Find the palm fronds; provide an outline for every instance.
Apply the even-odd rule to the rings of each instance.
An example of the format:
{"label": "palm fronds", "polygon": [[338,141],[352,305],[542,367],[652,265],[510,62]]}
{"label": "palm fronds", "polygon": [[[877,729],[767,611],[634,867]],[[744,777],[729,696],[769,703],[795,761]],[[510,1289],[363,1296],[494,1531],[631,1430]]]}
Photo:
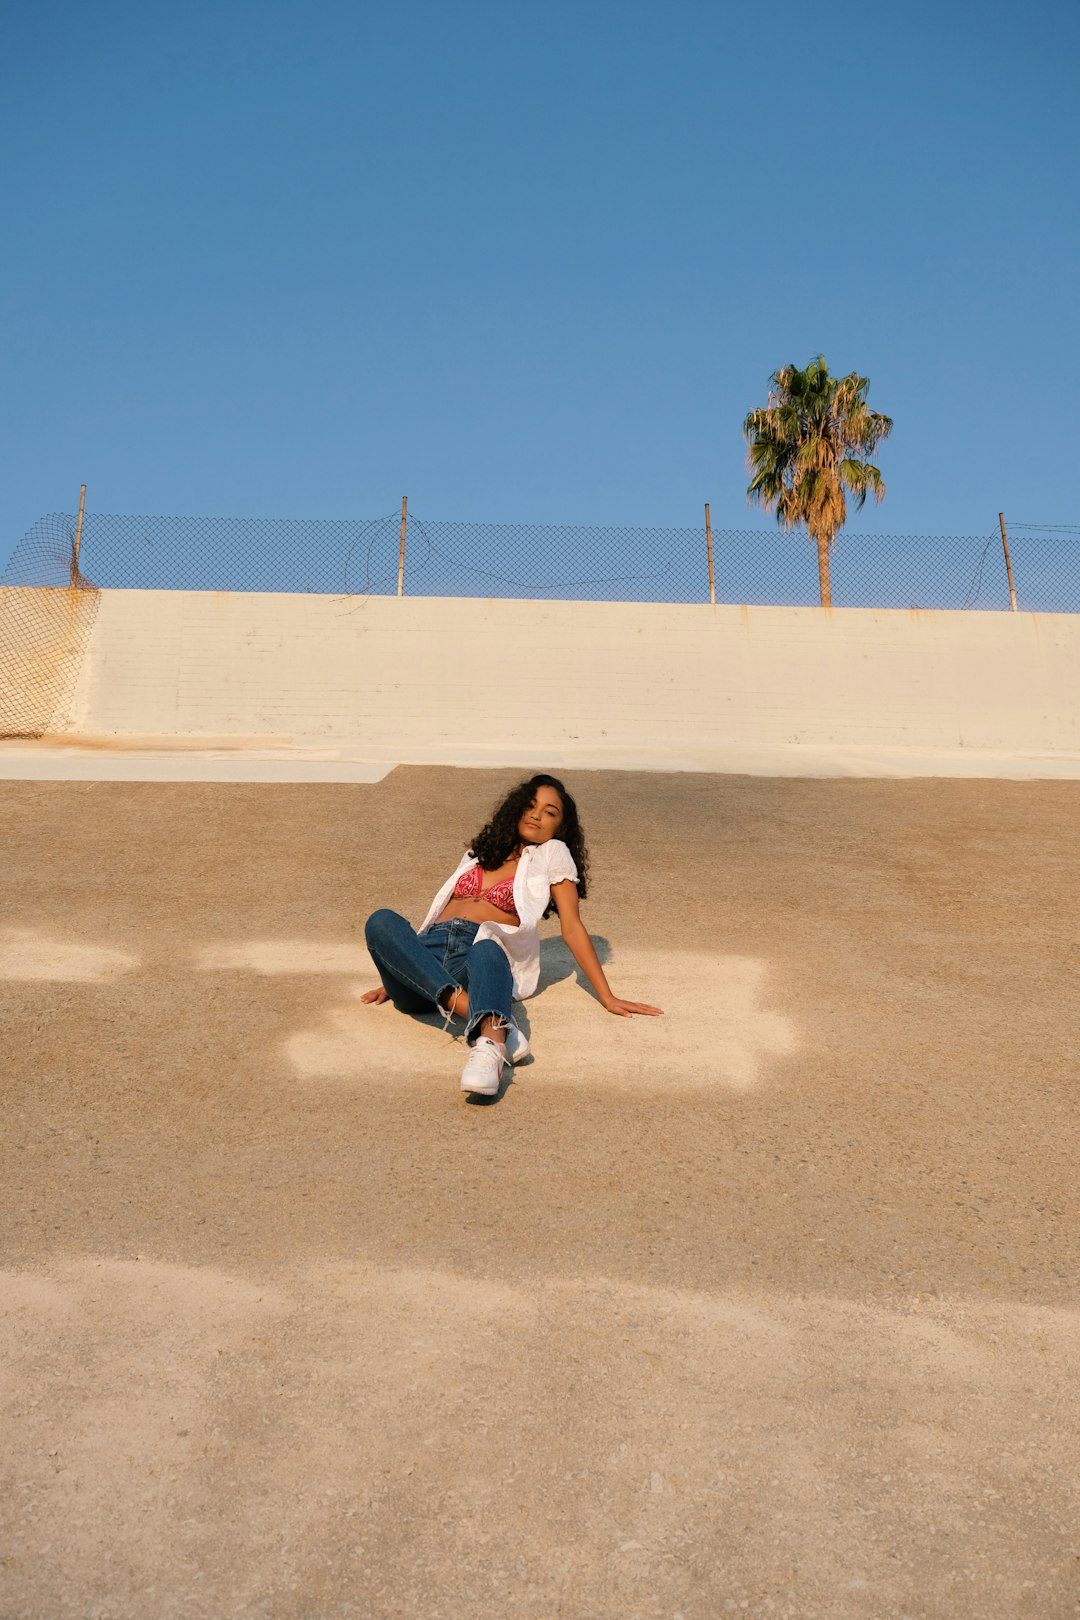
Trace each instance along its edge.
{"label": "palm fronds", "polygon": [[891,432],[892,419],[867,407],[868,379],[852,373],[838,380],[830,375],[824,356],[815,356],[803,370],[788,364],[772,374],[767,406],[750,410],[743,423],[751,480],[747,490],[748,500],[776,513],[778,523],[790,529],[802,522],[817,545],[822,605],[831,605],[828,571],[829,550],[846,517],[846,490],[861,508],[869,493],[879,502],[886,493],[880,470],[866,459]]}

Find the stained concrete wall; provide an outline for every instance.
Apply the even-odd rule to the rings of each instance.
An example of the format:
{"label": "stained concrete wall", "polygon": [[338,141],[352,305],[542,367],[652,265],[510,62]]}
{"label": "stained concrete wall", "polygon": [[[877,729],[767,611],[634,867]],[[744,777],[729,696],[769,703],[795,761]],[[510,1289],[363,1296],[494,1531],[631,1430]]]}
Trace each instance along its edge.
{"label": "stained concrete wall", "polygon": [[925,749],[1080,751],[1080,615],[692,606],[132,591],[103,592],[91,642],[67,716],[56,730],[119,738],[232,738],[355,743],[406,761],[501,741],[538,758],[548,752],[707,749],[733,745],[833,744]]}

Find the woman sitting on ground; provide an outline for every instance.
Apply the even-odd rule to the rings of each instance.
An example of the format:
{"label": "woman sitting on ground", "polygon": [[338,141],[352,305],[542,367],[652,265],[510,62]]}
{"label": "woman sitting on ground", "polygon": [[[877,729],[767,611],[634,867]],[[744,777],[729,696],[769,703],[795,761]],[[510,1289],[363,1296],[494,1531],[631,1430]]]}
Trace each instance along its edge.
{"label": "woman sitting on ground", "polygon": [[463,1021],[470,1051],[461,1076],[462,1091],[487,1095],[497,1094],[504,1065],[520,1062],[529,1052],[529,1043],[512,1018],[511,1003],[534,994],[539,978],[539,921],[557,909],[564,940],[605,1010],[619,1016],[658,1015],[662,1009],[619,999],[611,990],[578,910],[587,888],[587,852],[574,800],[556,778],[540,773],[508,793],[435,898],[418,932],[401,916],[384,908],[373,913],[364,927],[367,945],[384,987],[366,993],[361,1000],[374,1006],[390,1000],[402,1012],[442,1011],[448,1026],[454,1017]]}

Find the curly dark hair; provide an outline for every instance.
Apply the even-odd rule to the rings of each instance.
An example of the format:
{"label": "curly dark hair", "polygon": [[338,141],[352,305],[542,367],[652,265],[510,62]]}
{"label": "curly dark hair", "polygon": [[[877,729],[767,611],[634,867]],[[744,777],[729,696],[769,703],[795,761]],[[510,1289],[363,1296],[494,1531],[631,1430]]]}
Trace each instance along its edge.
{"label": "curly dark hair", "polygon": [[[560,780],[546,774],[537,774],[513,788],[496,808],[488,821],[471,843],[471,852],[484,870],[495,871],[511,858],[521,842],[518,832],[519,821],[540,787],[547,786],[558,793],[563,807],[563,821],[558,836],[569,848],[579,874],[577,887],[580,900],[586,898],[588,878],[588,853],[575,802]],[[555,906],[551,901],[545,911],[544,916],[550,915]]]}

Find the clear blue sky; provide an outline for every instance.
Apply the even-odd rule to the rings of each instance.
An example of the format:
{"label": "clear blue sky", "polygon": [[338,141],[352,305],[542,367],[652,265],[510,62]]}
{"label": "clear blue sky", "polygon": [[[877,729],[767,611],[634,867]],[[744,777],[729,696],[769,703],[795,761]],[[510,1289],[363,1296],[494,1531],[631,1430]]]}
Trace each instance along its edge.
{"label": "clear blue sky", "polygon": [[390,512],[405,492],[420,516],[694,525],[707,498],[718,527],[769,523],[746,506],[741,420],[779,364],[824,352],[834,370],[867,373],[873,402],[897,424],[879,457],[889,496],[860,526],[899,532],[988,532],[999,508],[1028,520],[1080,523],[1077,269],[1080,264],[1080,5],[982,3],[734,6],[683,1],[549,4],[235,0],[164,5],[40,1],[8,11],[0,73],[5,240],[0,306],[4,344],[0,564],[39,513],[72,509],[83,479],[96,511],[342,517]]}

